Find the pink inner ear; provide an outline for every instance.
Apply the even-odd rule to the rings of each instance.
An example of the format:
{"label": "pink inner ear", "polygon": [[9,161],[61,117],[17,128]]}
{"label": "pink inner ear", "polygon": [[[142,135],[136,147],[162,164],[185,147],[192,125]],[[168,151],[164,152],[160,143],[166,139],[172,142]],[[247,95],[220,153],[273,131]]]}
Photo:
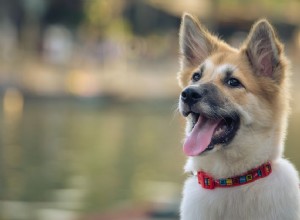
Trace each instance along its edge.
{"label": "pink inner ear", "polygon": [[261,66],[261,72],[264,76],[271,77],[272,77],[273,72],[272,61],[272,56],[269,52],[269,54],[262,55],[264,56],[262,57],[260,62]]}

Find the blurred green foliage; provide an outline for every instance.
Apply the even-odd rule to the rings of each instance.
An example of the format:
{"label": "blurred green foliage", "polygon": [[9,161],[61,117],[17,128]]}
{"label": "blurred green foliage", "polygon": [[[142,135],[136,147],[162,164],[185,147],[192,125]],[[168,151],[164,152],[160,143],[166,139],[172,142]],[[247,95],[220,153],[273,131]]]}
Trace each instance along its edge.
{"label": "blurred green foliage", "polygon": [[131,32],[130,25],[126,19],[123,15],[123,12],[126,5],[126,1],[120,0],[108,1],[110,0],[94,0],[90,1],[86,1],[84,6],[84,10],[86,15],[86,23],[85,23],[90,31],[95,32],[101,36],[108,37],[112,37],[123,38],[132,33]]}

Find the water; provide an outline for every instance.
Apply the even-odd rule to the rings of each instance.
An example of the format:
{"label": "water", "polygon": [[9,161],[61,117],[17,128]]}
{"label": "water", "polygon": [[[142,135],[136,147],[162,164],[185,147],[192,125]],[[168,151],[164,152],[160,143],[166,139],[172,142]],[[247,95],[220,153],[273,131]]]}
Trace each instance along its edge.
{"label": "water", "polygon": [[[154,199],[171,200],[179,193],[179,188],[184,176],[182,170],[184,159],[180,148],[181,132],[179,118],[174,115],[175,101],[162,101],[148,103],[120,104],[107,104],[94,101],[89,102],[75,101],[57,101],[25,100],[24,108],[21,116],[15,117],[7,116],[2,112],[1,140],[0,199],[4,202],[1,208],[16,209],[16,203],[10,204],[11,201],[18,201],[17,207],[27,210],[28,218],[47,219],[44,214],[47,209],[71,210],[75,217],[78,213],[103,212],[125,204],[129,207],[134,204],[141,204],[152,202],[162,202]],[[164,185],[169,189],[164,193],[154,189],[155,184]],[[4,217],[8,218],[14,211],[5,211]],[[15,220],[20,218],[17,216],[13,216]],[[24,217],[19,219],[28,219]]]}
{"label": "water", "polygon": [[[177,212],[181,186],[185,176],[182,170],[185,158],[182,153],[180,141],[182,137],[184,123],[175,112],[176,106],[176,100],[166,100],[138,103],[108,103],[96,100],[85,101],[79,100],[25,100],[23,110],[17,114],[9,114],[1,110],[0,169],[0,219],[75,219],[80,217],[84,218],[93,214],[99,215],[98,219],[105,219],[101,213],[115,212],[126,209],[147,209],[150,205],[157,204],[163,208],[168,217]],[[294,115],[290,125],[286,154],[299,169],[300,165],[299,149],[297,145],[299,138],[297,127],[299,130],[299,117]]]}

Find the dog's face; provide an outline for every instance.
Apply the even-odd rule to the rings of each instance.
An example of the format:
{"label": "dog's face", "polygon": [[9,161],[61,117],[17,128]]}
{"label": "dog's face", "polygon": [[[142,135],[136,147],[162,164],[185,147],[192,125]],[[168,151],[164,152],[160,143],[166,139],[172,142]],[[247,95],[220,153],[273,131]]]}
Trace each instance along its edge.
{"label": "dog's face", "polygon": [[179,82],[183,89],[179,99],[179,109],[183,116],[187,118],[186,138],[183,148],[186,155],[191,156],[207,155],[219,151],[224,151],[242,145],[251,146],[257,144],[260,134],[270,137],[268,142],[282,142],[282,131],[285,127],[287,105],[285,72],[286,62],[281,44],[277,38],[271,25],[265,20],[261,20],[254,25],[244,44],[238,50],[231,47],[211,34],[189,15],[185,15],[182,21],[180,33],[181,70],[178,76]]}

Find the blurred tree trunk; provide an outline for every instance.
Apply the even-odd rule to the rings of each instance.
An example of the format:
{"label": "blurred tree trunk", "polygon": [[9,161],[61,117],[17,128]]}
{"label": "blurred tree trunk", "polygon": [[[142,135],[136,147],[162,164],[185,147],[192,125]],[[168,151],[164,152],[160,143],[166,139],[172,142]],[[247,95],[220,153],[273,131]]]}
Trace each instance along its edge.
{"label": "blurred tree trunk", "polygon": [[27,52],[31,53],[35,53],[39,51],[41,43],[41,18],[45,9],[46,5],[46,4],[45,0],[23,0],[22,3],[23,3],[24,13],[24,22],[21,29],[21,44],[23,49]]}

